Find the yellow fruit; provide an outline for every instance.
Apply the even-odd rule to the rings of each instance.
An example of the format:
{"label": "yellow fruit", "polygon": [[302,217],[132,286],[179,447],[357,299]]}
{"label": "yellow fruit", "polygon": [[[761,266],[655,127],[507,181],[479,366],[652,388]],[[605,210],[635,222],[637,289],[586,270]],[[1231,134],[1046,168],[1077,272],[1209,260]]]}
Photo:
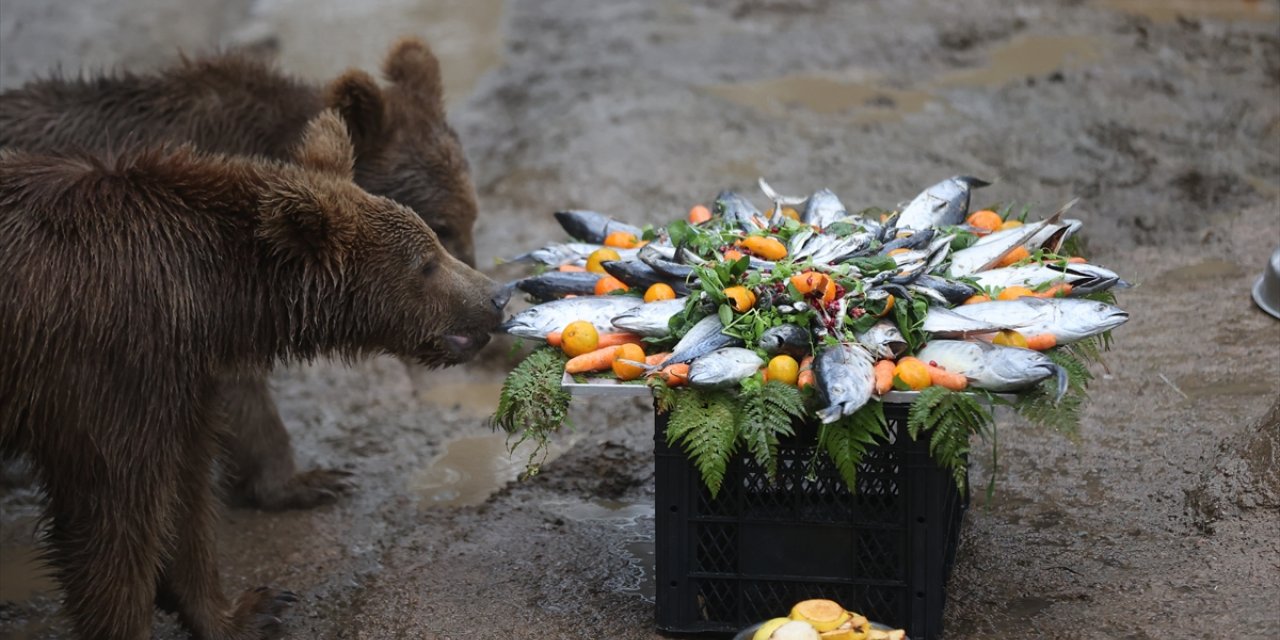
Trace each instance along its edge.
{"label": "yellow fruit", "polygon": [[608,234],[603,242],[604,246],[628,249],[636,247],[640,242],[635,235],[624,231],[615,231]]}
{"label": "yellow fruit", "polygon": [[1001,225],[999,230],[1006,230],[1021,227],[1025,224],[1021,221],[1017,220],[1005,220]]}
{"label": "yellow fruit", "polygon": [[644,374],[645,368],[619,361],[626,360],[641,363],[645,363],[645,353],[640,346],[629,343],[618,347],[612,367],[613,372],[621,380],[633,380]]}
{"label": "yellow fruit", "polygon": [[774,261],[779,260],[787,255],[787,249],[781,242],[775,238],[767,236],[750,236],[737,243],[752,253],[766,260]]}
{"label": "yellow fruit", "polygon": [[566,326],[561,335],[561,345],[564,352],[572,358],[595,350],[599,343],[599,336],[598,332],[592,323],[585,321],[575,321]]}
{"label": "yellow fruit", "polygon": [[1034,296],[1035,292],[1028,288],[1023,286],[1011,286],[1003,289],[996,298],[1003,301],[1015,300],[1021,297],[1028,296]]}
{"label": "yellow fruit", "polygon": [[778,628],[792,621],[788,618],[779,617],[771,619],[763,623],[757,631],[752,635],[752,640],[768,640]]}
{"label": "yellow fruit", "polygon": [[796,209],[789,207],[783,207],[781,212],[782,216],[789,219],[798,221],[800,218],[800,216]]}
{"label": "yellow fruit", "polygon": [[595,273],[606,273],[601,263],[605,261],[615,261],[620,260],[620,256],[618,252],[611,248],[601,248],[591,253],[588,257],[586,267],[587,271]]}
{"label": "yellow fruit", "polygon": [[727,287],[723,292],[725,296],[729,299],[730,306],[736,311],[740,313],[748,311],[755,305],[756,297],[752,291],[742,286]]}
{"label": "yellow fruit", "polygon": [[605,276],[597,281],[594,288],[594,292],[596,296],[606,295],[613,291],[618,290],[624,291],[628,290],[627,285],[616,278],[612,276]]}
{"label": "yellow fruit", "polygon": [[1005,267],[1010,266],[1020,261],[1029,257],[1030,253],[1025,247],[1017,247],[997,263],[997,267]]}
{"label": "yellow fruit", "polygon": [[901,247],[889,251],[887,255],[889,256],[893,256],[909,252],[911,250],[903,247]]}
{"label": "yellow fruit", "polygon": [[1024,348],[1028,348],[1028,342],[1025,336],[1017,331],[1011,330],[1001,330],[991,341],[997,345]]}
{"label": "yellow fruit", "polygon": [[791,386],[795,386],[799,375],[799,363],[792,357],[788,355],[779,355],[772,358],[767,365],[767,374],[768,380],[775,381]]}
{"label": "yellow fruit", "polygon": [[996,212],[989,210],[981,210],[970,215],[967,220],[968,224],[987,233],[1000,229],[1004,221]]}
{"label": "yellow fruit", "polygon": [[923,362],[913,357],[906,357],[899,360],[894,371],[894,376],[913,390],[921,390],[931,385],[931,377],[927,367]]}
{"label": "yellow fruit", "polygon": [[664,283],[655,283],[648,288],[643,296],[646,303],[651,302],[674,299],[676,295],[672,287]]}
{"label": "yellow fruit", "polygon": [[837,628],[850,619],[851,615],[839,604],[833,601],[824,599],[812,599],[797,603],[792,609],[790,615],[791,619],[808,622],[819,632],[831,631]]}

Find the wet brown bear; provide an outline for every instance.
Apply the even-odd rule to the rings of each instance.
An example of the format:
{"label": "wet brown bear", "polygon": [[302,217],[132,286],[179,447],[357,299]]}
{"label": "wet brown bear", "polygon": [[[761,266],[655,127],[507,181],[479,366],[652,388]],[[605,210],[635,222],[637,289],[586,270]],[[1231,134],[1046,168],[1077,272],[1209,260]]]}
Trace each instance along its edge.
{"label": "wet brown bear", "polygon": [[[287,160],[306,123],[327,105],[340,111],[356,144],[355,181],[371,193],[386,196],[415,210],[435,230],[446,250],[473,266],[472,230],[476,216],[476,202],[465,157],[455,132],[446,122],[438,61],[423,41],[407,37],[393,45],[382,69],[390,84],[383,90],[366,72],[350,70],[323,88],[302,83],[248,58],[232,55],[187,62],[153,75],[128,74],[85,80],[46,79],[0,95],[0,146],[34,151],[85,150],[115,153],[132,146],[187,141],[204,150]],[[308,507],[327,502],[346,488],[345,473],[321,469],[296,474],[289,437],[272,400],[265,375],[222,378],[218,413],[228,422],[223,463],[234,499],[269,509]]]}
{"label": "wet brown bear", "polygon": [[49,556],[67,596],[65,603],[80,638],[149,639],[154,603],[175,611],[196,637],[211,640],[265,638],[280,624],[277,614],[294,599],[290,593],[258,588],[230,601],[221,595],[214,558],[211,464],[217,444],[211,409],[215,377],[236,370],[259,373],[275,362],[335,354],[346,357],[386,352],[434,366],[458,363],[474,355],[500,320],[501,296],[493,282],[446,253],[427,225],[408,208],[362,191],[351,181],[352,149],[340,118],[324,111],[307,130],[294,164],[200,153],[189,147],[158,148],[105,159],[89,155],[43,155],[11,150],[0,152],[0,369],[0,451],[28,455],[46,488]]}

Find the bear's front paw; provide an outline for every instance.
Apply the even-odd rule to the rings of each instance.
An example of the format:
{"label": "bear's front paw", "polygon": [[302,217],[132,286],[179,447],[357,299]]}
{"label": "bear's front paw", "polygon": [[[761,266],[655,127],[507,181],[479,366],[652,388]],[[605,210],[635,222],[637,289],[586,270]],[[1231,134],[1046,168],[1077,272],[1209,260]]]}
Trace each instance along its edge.
{"label": "bear's front paw", "polygon": [[226,640],[266,640],[278,637],[282,631],[283,623],[282,615],[298,600],[298,596],[292,592],[264,587],[259,587],[245,592],[238,597],[233,615],[231,632],[226,636]]}
{"label": "bear's front paw", "polygon": [[241,497],[244,502],[261,509],[275,511],[311,508],[335,502],[340,496],[348,494],[355,488],[351,472],[335,469],[314,469],[291,476],[285,483],[274,486],[263,486],[267,483],[260,482],[252,487],[248,494]]}

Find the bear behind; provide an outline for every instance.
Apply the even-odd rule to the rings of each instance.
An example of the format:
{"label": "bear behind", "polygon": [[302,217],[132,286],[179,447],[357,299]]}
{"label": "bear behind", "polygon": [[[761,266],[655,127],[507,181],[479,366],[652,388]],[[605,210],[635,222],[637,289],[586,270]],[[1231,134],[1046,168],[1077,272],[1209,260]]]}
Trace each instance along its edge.
{"label": "bear behind", "polygon": [[210,419],[215,377],[236,371],[259,373],[274,362],[333,353],[349,357],[388,352],[436,367],[469,359],[500,321],[501,294],[492,282],[447,254],[424,222],[402,205],[366,193],[351,183],[352,149],[343,124],[333,112],[323,112],[308,129],[294,164],[202,154],[188,147],[154,148],[123,154],[116,158],[0,151],[0,351],[0,452],[29,455],[47,491],[48,549],[77,632],[82,638],[149,638],[153,604],[175,611],[196,637],[216,640],[266,637],[280,623],[277,614],[294,599],[290,593],[257,588],[230,602],[221,593],[214,558],[211,464],[217,447],[216,426]]}

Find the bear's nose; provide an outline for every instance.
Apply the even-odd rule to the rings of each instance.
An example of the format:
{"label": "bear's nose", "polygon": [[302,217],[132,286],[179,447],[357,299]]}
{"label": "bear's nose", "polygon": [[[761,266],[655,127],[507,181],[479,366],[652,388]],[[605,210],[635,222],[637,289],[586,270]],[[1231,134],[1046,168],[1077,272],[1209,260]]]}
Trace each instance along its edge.
{"label": "bear's nose", "polygon": [[499,312],[503,311],[510,298],[516,283],[512,282],[497,288],[491,299],[492,303]]}

